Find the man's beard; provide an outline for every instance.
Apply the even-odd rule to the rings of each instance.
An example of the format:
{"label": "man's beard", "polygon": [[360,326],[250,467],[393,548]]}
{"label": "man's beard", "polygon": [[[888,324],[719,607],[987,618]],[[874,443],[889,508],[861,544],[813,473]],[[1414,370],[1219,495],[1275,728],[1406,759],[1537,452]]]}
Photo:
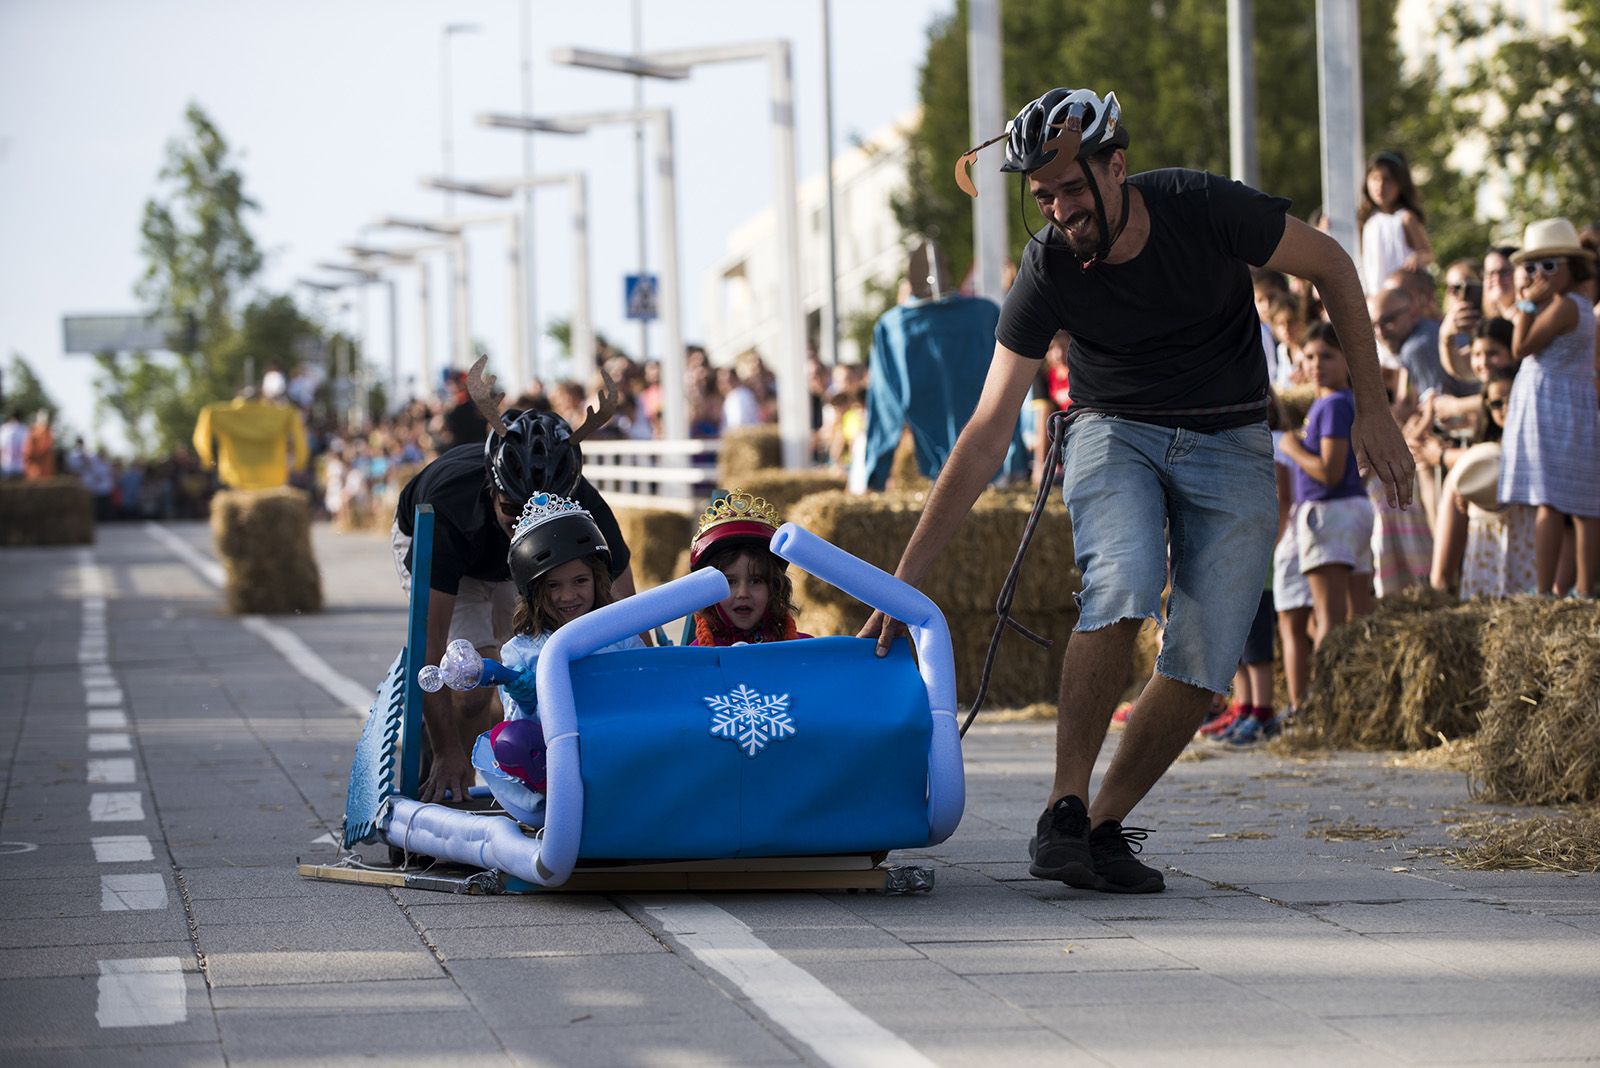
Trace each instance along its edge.
{"label": "man's beard", "polygon": [[1056,224],[1056,229],[1072,253],[1080,259],[1087,259],[1096,255],[1100,250],[1101,232],[1094,212],[1082,212],[1070,218],[1066,226]]}

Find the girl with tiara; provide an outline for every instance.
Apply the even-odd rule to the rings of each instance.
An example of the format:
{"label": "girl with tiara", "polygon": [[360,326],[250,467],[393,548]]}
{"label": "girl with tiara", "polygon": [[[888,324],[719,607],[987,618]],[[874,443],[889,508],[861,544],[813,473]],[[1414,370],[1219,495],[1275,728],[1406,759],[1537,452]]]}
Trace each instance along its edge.
{"label": "girl with tiara", "polygon": [[722,499],[714,500],[699,520],[690,551],[690,568],[715,567],[727,577],[730,593],[726,599],[696,613],[694,646],[729,646],[740,643],[760,643],[812,637],[797,631],[792,583],[787,574],[787,562],[770,551],[768,544],[782,522],[775,509],[764,499],[735,489]]}

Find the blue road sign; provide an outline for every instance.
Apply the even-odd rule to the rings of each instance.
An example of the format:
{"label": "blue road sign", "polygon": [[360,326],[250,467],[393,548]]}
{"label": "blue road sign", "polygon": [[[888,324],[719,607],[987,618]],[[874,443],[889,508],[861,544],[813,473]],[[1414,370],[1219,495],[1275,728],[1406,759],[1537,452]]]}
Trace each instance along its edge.
{"label": "blue road sign", "polygon": [[655,274],[631,274],[625,276],[625,314],[627,318],[638,320],[653,320],[657,318],[658,280]]}

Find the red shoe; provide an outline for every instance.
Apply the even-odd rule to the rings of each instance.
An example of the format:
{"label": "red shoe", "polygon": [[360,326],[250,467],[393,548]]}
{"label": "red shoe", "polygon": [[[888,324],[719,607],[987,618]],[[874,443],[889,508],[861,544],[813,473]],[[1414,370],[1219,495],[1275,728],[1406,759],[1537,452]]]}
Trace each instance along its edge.
{"label": "red shoe", "polygon": [[1200,736],[1207,738],[1217,738],[1229,731],[1240,719],[1249,713],[1247,706],[1235,703],[1228,706],[1222,713],[1201,726],[1198,732]]}
{"label": "red shoe", "polygon": [[1114,711],[1111,721],[1114,725],[1124,725],[1129,721],[1135,703],[1131,702],[1124,702]]}

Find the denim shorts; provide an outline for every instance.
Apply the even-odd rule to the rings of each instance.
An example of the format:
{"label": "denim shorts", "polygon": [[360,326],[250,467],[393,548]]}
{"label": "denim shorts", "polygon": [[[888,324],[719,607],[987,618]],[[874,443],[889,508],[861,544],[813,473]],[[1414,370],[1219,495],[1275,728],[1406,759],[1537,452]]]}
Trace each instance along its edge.
{"label": "denim shorts", "polygon": [[1107,415],[1085,414],[1071,426],[1064,448],[1064,497],[1071,516],[1076,560],[1082,576],[1077,631],[1094,631],[1126,619],[1161,619],[1161,596],[1170,576],[1164,637],[1155,670],[1164,677],[1219,693],[1229,690],[1270,568],[1277,516],[1272,437],[1264,422],[1211,433],[1161,427]]}

